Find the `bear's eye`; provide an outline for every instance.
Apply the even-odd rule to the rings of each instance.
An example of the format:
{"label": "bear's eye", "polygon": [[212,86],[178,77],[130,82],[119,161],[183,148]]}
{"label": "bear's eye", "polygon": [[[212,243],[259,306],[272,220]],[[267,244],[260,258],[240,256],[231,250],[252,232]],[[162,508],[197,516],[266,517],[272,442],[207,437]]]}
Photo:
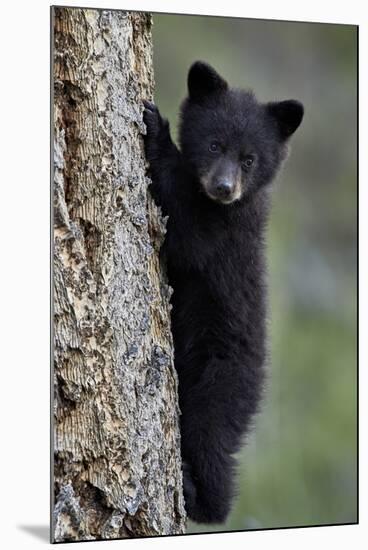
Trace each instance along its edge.
{"label": "bear's eye", "polygon": [[245,169],[247,169],[251,167],[254,161],[254,156],[252,155],[248,155],[243,159],[242,163],[242,167]]}
{"label": "bear's eye", "polygon": [[217,141],[213,141],[209,146],[209,151],[212,153],[218,153],[220,150],[220,143]]}

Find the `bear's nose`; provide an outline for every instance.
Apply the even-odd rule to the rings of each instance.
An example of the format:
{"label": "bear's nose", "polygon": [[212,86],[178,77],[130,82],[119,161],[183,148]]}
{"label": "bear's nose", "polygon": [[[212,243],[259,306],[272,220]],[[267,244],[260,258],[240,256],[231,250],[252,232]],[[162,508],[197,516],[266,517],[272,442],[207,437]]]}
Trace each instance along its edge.
{"label": "bear's nose", "polygon": [[233,189],[233,187],[232,183],[228,180],[222,180],[218,182],[217,183],[215,187],[216,191],[216,192],[219,196],[224,197],[229,197]]}

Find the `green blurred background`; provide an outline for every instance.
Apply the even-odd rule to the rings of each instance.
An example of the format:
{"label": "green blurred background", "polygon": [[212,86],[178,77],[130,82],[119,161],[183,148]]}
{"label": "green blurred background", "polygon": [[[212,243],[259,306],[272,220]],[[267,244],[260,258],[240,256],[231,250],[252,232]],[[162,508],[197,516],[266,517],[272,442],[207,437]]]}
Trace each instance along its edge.
{"label": "green blurred background", "polygon": [[208,61],[234,86],[252,88],[261,101],[293,98],[301,100],[305,107],[305,119],[293,139],[291,154],[274,187],[274,203],[268,237],[270,296],[270,316],[269,325],[271,362],[267,389],[262,410],[256,420],[255,428],[240,456],[239,478],[240,486],[239,497],[226,524],[213,527],[191,524],[188,532],[195,532],[344,523],[357,521],[357,328],[356,324],[357,184],[357,30],[353,26],[154,14],[153,39],[156,86],[155,100],[163,115],[170,119],[172,133],[175,138],[179,104],[186,93],[186,74],[191,63],[198,59]]}

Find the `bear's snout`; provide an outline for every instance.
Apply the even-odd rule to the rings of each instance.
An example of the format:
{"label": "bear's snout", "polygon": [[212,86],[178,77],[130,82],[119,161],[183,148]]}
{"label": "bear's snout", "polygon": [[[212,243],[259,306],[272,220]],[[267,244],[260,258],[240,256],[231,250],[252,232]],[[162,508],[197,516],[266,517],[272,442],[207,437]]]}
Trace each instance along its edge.
{"label": "bear's snout", "polygon": [[234,183],[230,180],[226,179],[221,179],[215,183],[214,190],[220,199],[228,199],[233,192],[235,187]]}

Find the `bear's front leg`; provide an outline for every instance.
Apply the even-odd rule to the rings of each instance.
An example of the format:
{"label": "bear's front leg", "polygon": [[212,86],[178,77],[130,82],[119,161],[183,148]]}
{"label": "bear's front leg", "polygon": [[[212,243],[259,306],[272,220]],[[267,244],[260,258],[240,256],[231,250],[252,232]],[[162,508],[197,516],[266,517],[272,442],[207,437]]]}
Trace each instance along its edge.
{"label": "bear's front leg", "polygon": [[150,166],[150,173],[152,181],[152,185],[151,192],[157,204],[163,207],[165,215],[170,213],[170,203],[174,188],[177,168],[179,163],[180,153],[174,144],[171,139],[169,125],[168,121],[161,117],[159,110],[152,102],[144,101],[145,109],[143,115],[143,119],[147,129],[147,133],[144,137],[145,153]]}
{"label": "bear's front leg", "polygon": [[156,162],[162,162],[168,149],[170,149],[171,144],[171,140],[168,121],[162,118],[158,108],[151,102],[144,100],[143,102],[145,107],[143,115],[143,120],[146,126],[147,132],[144,137],[146,158],[150,163],[152,169]]}

